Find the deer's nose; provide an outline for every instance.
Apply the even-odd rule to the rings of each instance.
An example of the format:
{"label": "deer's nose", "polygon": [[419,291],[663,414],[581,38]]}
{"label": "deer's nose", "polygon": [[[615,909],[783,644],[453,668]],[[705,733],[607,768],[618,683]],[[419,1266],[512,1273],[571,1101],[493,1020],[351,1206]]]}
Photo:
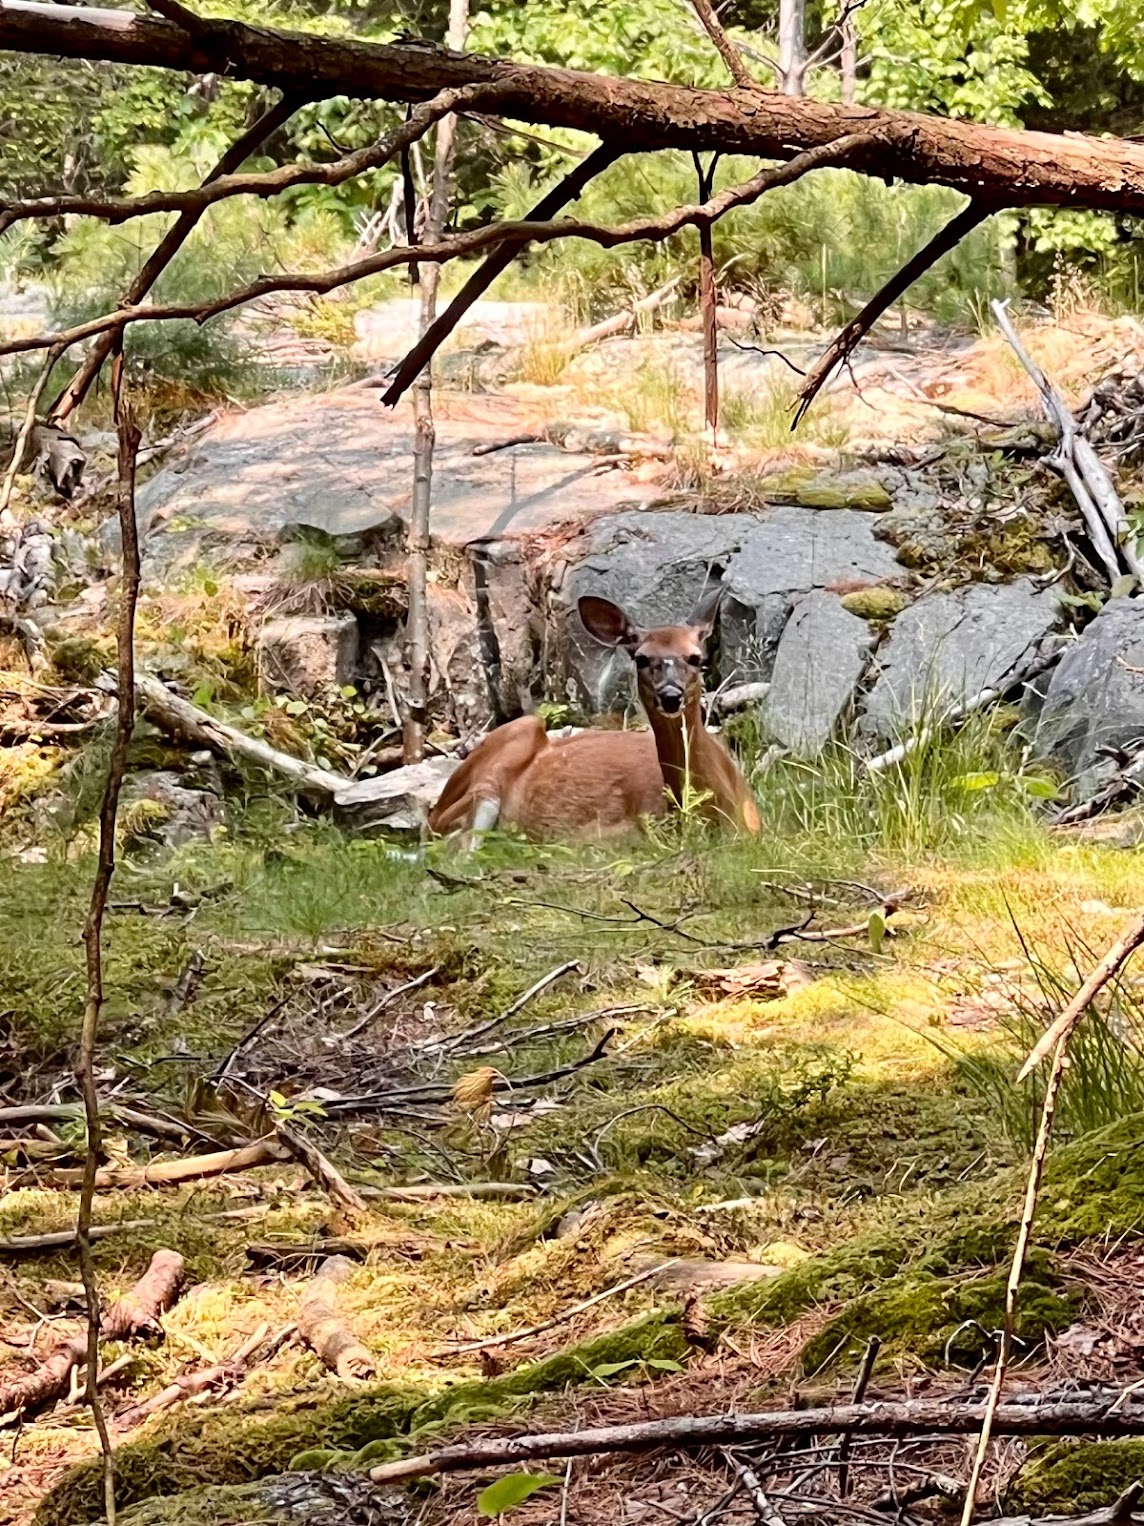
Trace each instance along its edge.
{"label": "deer's nose", "polygon": [[683,691],[678,685],[668,684],[659,689],[656,696],[659,708],[668,714],[678,714],[682,707],[684,696]]}

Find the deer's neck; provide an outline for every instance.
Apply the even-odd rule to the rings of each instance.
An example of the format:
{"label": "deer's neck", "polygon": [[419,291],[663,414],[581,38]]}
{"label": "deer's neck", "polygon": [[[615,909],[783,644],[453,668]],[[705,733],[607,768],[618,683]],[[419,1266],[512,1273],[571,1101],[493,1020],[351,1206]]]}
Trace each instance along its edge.
{"label": "deer's neck", "polygon": [[692,787],[698,789],[710,788],[712,782],[705,777],[704,760],[710,741],[703,724],[699,703],[695,702],[686,706],[679,717],[668,717],[653,707],[647,707],[651,728],[655,737],[660,765],[666,786],[677,804],[683,804],[686,783],[689,772]]}

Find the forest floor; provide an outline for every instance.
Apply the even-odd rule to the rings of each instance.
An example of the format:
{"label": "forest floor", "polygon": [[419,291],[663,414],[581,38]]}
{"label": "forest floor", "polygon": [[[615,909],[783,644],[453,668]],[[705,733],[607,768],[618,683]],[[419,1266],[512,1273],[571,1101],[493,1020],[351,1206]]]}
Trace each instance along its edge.
{"label": "forest floor", "polygon": [[[104,1393],[119,1454],[119,1504],[211,1485],[178,1519],[263,1520],[263,1507],[238,1487],[291,1466],[385,1460],[449,1431],[580,1425],[848,1391],[870,1334],[882,1338],[871,1394],[963,1393],[992,1346],[1037,1096],[1011,1086],[1019,1060],[1060,999],[1144,901],[1144,869],[1135,853],[1043,831],[1019,804],[982,791],[939,818],[907,803],[863,833],[825,806],[807,831],[778,827],[752,845],[708,843],[693,826],[631,850],[562,851],[492,843],[479,858],[400,862],[376,842],[346,842],[322,825],[252,817],[225,842],[183,849],[159,869],[126,861],[114,891],[100,1067],[104,1095],[185,1122],[197,1149],[259,1135],[283,1118],[309,1134],[357,1185],[511,1183],[522,1198],[370,1199],[364,1216],[336,1206],[292,1162],[185,1186],[99,1192],[96,1222],[126,1224],[95,1247],[105,1295],[123,1294],[161,1246],[186,1257],[187,1288],[164,1320],[165,1340],[108,1345],[105,1358],[131,1357]],[[1112,1075],[1097,1023],[1067,1101],[1026,1304],[1020,1385],[1136,1375],[1144,1187],[1139,1164],[1144,1071],[1134,1046]],[[0,976],[5,1103],[71,1096],[69,1066],[82,1000],[81,931],[88,864],[59,855],[9,869],[0,888]],[[354,1241],[355,1268],[338,1293],[340,1311],[377,1366],[365,1383],[338,1380],[295,1338],[219,1391],[132,1425],[127,1412],[180,1376],[225,1360],[260,1326],[289,1327],[326,1236]],[[102,1506],[95,1434],[84,1408],[65,1403],[3,1433],[0,1520],[63,1523],[97,1518]],[[562,1503],[569,1521],[701,1519],[736,1477],[723,1454],[577,1463]],[[0,1295],[4,1376],[30,1368],[76,1320],[48,1302],[78,1272],[68,1251],[4,1256]],[[81,1126],[68,1121],[40,1153],[6,1145],[0,1236],[26,1236],[72,1226],[77,1194],[51,1176],[80,1157]],[[857,1454],[852,1511],[868,1513],[889,1476],[966,1476],[968,1440]],[[991,1482],[1034,1506],[1093,1502],[1053,1452],[1030,1476],[1029,1446],[1002,1444]],[[423,1520],[470,1519],[477,1482],[461,1474],[425,1502]],[[1110,1499],[1140,1471],[1140,1446],[1110,1442],[1095,1494]],[[112,1165],[185,1154],[112,1124],[106,1148]],[[522,1523],[556,1520],[562,1491],[549,1487],[513,1513]],[[770,942],[811,915],[827,941]],[[545,974],[576,961],[546,988],[479,1035]],[[1119,1007],[1134,1023],[1139,981],[1127,979]],[[885,938],[870,912],[893,902]],[[579,1313],[579,1303],[643,1276]],[[201,980],[178,980],[201,954]]]}

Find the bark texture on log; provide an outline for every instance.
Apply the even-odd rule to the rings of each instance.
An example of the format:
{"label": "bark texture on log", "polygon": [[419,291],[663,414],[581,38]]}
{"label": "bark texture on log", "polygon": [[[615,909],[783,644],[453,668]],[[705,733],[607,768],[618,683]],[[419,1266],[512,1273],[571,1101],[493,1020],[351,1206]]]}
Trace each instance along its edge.
{"label": "bark texture on log", "polygon": [[915,183],[939,183],[1010,206],[1050,205],[1144,212],[1144,146],[1126,141],[1019,131],[911,113],[792,97],[757,89],[711,90],[597,75],[401,44],[385,45],[299,34],[231,21],[206,20],[193,36],[168,20],[124,11],[9,0],[0,10],[0,50],[218,73],[319,97],[342,94],[399,101],[420,101],[449,86],[495,82],[506,87],[497,114],[531,124],[570,127],[622,142],[630,151],[662,148],[715,149],[785,160],[800,150],[861,131],[876,140],[858,169]]}
{"label": "bark texture on log", "polygon": [[324,1262],[315,1277],[302,1294],[297,1319],[299,1333],[326,1367],[343,1379],[361,1380],[372,1376],[376,1370],[373,1356],[351,1333],[337,1312],[337,1285],[355,1268],[344,1256],[333,1256]]}
{"label": "bark texture on log", "polygon": [[[177,1300],[185,1274],[184,1258],[174,1251],[162,1249],[154,1253],[147,1271],[124,1297],[107,1310],[100,1323],[100,1337],[104,1340],[121,1340],[134,1335],[158,1333],[161,1329],[160,1318]],[[86,1330],[81,1330],[55,1349],[35,1372],[14,1379],[0,1387],[0,1415],[33,1413],[57,1401],[67,1393],[71,1371],[86,1358],[88,1341]]]}

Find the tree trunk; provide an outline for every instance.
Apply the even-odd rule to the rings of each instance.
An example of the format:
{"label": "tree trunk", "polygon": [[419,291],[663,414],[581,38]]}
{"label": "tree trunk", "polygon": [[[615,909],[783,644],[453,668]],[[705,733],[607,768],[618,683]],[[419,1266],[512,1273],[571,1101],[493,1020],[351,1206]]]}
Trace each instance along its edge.
{"label": "tree trunk", "polygon": [[805,88],[805,75],[808,58],[806,43],[806,0],[780,0],[779,23],[779,71],[781,88],[784,94],[797,97],[803,96]]}
{"label": "tree trunk", "polygon": [[[404,763],[419,763],[424,757],[424,735],[430,678],[430,652],[427,595],[427,580],[435,429],[432,410],[432,359],[419,372],[413,388],[415,431],[413,492],[407,546],[409,668],[408,707],[403,723]],[[437,243],[444,231],[449,213],[456,119],[451,115],[442,118],[436,128],[433,182],[424,241]],[[430,264],[419,267],[421,294],[420,330],[423,337],[436,320],[440,265]],[[451,52],[460,53],[464,49],[468,28],[468,0],[451,0],[446,45]]]}
{"label": "tree trunk", "polygon": [[907,112],[855,107],[762,91],[713,91],[640,80],[615,78],[406,45],[382,45],[293,33],[212,19],[193,37],[172,22],[142,13],[9,0],[0,9],[0,50],[207,72],[211,69],[318,97],[341,95],[402,101],[421,100],[452,84],[499,83],[505,87],[495,105],[496,115],[531,124],[573,128],[623,143],[630,152],[658,149],[713,150],[786,160],[798,151],[862,131],[875,140],[868,154],[851,167],[913,183],[938,183],[1007,207],[1051,205],[1144,213],[1144,145],[1113,139],[1019,131]]}
{"label": "tree trunk", "polygon": [[840,34],[840,87],[842,104],[849,105],[853,103],[856,96],[857,74],[857,53],[858,43],[856,19],[850,0],[842,0],[838,25]]}

